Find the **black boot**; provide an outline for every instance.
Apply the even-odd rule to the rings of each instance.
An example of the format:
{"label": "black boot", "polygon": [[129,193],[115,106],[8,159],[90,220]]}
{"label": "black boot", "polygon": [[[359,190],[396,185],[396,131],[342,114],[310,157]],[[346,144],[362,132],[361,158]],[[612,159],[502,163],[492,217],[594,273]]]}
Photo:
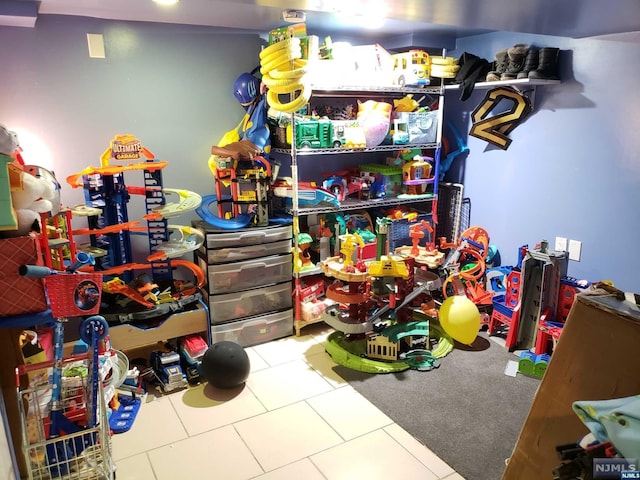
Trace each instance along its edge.
{"label": "black boot", "polygon": [[530,47],[528,53],[526,57],[525,63],[522,71],[518,73],[517,78],[518,79],[528,78],[529,72],[538,68],[539,62],[539,53],[537,49]]}
{"label": "black boot", "polygon": [[486,78],[486,82],[499,81],[501,76],[506,70],[508,58],[507,53],[507,49],[499,50],[495,55],[495,59],[493,69],[487,73]]}
{"label": "black boot", "polygon": [[536,79],[559,80],[557,67],[559,52],[559,48],[545,47],[547,48],[541,48],[539,52],[539,61],[538,68],[529,72],[529,79]]}
{"label": "black boot", "polygon": [[504,73],[502,74],[500,79],[504,81],[516,79],[518,74],[523,70],[526,58],[529,50],[529,46],[524,44],[517,44],[507,50],[508,58],[508,64]]}

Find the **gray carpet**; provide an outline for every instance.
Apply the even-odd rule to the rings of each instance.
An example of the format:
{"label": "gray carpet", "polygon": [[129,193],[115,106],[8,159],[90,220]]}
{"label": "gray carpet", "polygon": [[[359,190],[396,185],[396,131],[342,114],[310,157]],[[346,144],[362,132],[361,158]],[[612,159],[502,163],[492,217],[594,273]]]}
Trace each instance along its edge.
{"label": "gray carpet", "polygon": [[425,372],[412,370],[391,374],[367,374],[340,366],[334,367],[337,373],[388,416],[439,456],[467,480],[500,480],[505,467],[505,459],[510,456],[541,380],[520,375],[513,377],[503,374],[508,360],[517,360],[516,356],[481,333],[472,346],[456,344],[456,348],[446,357],[441,360],[439,368]]}

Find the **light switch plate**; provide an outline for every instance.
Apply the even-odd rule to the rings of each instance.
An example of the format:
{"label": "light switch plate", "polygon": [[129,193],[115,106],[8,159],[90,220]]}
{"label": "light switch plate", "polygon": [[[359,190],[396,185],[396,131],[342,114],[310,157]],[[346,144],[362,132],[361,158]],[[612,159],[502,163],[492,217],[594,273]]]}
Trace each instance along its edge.
{"label": "light switch plate", "polygon": [[555,240],[555,245],[554,250],[557,251],[567,251],[567,238],[563,237],[556,237]]}
{"label": "light switch plate", "polygon": [[568,250],[569,254],[569,259],[572,260],[576,261],[580,261],[581,251],[581,241],[575,240],[569,240],[569,246]]}

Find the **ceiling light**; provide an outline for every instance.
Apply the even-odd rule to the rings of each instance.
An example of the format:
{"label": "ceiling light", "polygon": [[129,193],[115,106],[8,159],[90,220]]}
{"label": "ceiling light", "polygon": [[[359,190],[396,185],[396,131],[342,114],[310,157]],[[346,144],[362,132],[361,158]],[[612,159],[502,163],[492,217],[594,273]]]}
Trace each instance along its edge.
{"label": "ceiling light", "polygon": [[306,21],[306,13],[302,11],[298,10],[283,10],[282,14],[282,18],[285,22],[290,23],[300,23]]}
{"label": "ceiling light", "polygon": [[161,5],[173,5],[178,3],[180,1],[178,0],[154,0],[152,1]]}

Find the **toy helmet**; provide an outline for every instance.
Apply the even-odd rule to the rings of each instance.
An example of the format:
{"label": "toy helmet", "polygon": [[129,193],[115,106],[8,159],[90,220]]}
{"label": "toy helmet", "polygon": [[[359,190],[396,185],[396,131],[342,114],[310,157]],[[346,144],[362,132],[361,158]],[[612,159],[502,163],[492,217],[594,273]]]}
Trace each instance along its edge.
{"label": "toy helmet", "polygon": [[260,80],[250,73],[242,73],[236,80],[234,84],[234,97],[245,107],[251,104],[258,95],[260,90]]}

